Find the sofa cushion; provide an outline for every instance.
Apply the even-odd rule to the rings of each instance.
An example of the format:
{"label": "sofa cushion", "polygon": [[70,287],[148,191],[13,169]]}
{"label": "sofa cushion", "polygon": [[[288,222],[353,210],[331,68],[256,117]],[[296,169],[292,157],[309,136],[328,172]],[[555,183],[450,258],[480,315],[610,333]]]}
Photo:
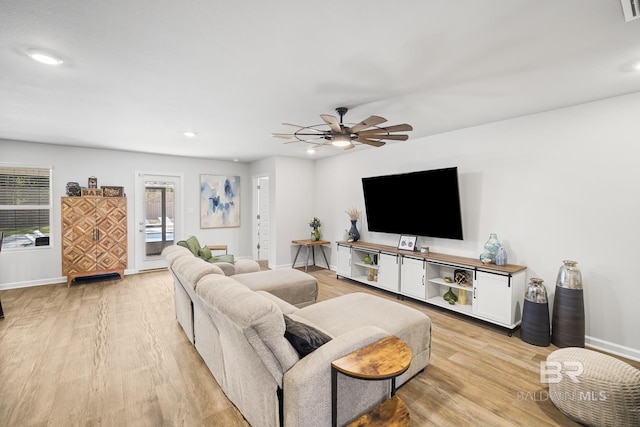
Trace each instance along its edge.
{"label": "sofa cushion", "polygon": [[187,256],[188,257],[192,257],[191,252],[185,247],[176,245],[172,245],[164,248],[162,252],[162,255],[170,268],[172,266],[176,259]]}
{"label": "sofa cushion", "polygon": [[299,308],[316,302],[318,293],[317,279],[311,275],[295,269],[275,269],[235,275],[234,278],[247,287],[252,290],[264,290]]}
{"label": "sofa cushion", "polygon": [[295,321],[288,316],[284,314],[285,326],[285,333],[284,335],[302,358],[314,351],[321,346],[331,340],[331,337],[315,328],[304,323]]}
{"label": "sofa cushion", "polygon": [[206,275],[212,274],[225,276],[223,272],[219,267],[214,264],[211,264],[201,259],[189,256],[176,259],[171,268],[177,276],[184,280],[180,281],[185,285],[189,285],[195,289],[199,280]]}
{"label": "sofa cushion", "polygon": [[220,262],[225,262],[233,264],[234,262],[234,255],[230,254],[220,254],[222,255],[209,256],[208,261],[213,263]]}

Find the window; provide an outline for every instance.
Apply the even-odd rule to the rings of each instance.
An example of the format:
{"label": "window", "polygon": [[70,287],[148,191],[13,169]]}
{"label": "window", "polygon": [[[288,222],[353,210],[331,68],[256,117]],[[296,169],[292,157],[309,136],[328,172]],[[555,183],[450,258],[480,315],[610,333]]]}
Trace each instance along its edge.
{"label": "window", "polygon": [[50,246],[49,240],[52,206],[51,178],[52,170],[48,168],[41,168],[21,166],[6,166],[0,165],[0,229],[4,234],[2,245],[2,250],[8,250],[39,246]]}

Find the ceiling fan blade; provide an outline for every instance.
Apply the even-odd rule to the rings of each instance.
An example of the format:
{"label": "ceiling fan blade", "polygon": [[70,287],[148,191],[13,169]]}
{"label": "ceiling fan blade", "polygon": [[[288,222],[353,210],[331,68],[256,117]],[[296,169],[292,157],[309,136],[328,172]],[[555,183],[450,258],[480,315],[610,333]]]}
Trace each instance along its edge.
{"label": "ceiling fan blade", "polygon": [[290,139],[294,138],[294,135],[292,134],[288,134],[272,133],[271,136],[273,137],[285,139]]}
{"label": "ceiling fan blade", "polygon": [[355,140],[364,144],[371,145],[376,147],[380,147],[386,144],[384,143],[386,142],[374,140],[363,137],[360,137]]}
{"label": "ceiling fan blade", "polygon": [[292,124],[290,123],[282,123],[282,125],[286,126],[290,126],[300,128],[300,129],[307,128],[308,126]]}
{"label": "ceiling fan blade", "polygon": [[408,135],[397,135],[375,134],[373,135],[360,135],[360,137],[363,137],[368,139],[381,140],[390,140],[405,141],[408,139]]}
{"label": "ceiling fan blade", "polygon": [[356,133],[367,128],[383,123],[387,121],[386,119],[379,116],[371,116],[350,128],[348,132],[352,133]]}
{"label": "ceiling fan blade", "polygon": [[358,132],[360,135],[379,134],[395,132],[408,131],[412,131],[413,129],[411,125],[407,124],[399,124],[401,125],[388,126],[388,127],[365,130]]}
{"label": "ceiling fan blade", "polygon": [[329,115],[323,114],[319,116],[323,119],[323,120],[330,128],[332,131],[341,133],[342,131],[340,124],[337,119],[336,117]]}

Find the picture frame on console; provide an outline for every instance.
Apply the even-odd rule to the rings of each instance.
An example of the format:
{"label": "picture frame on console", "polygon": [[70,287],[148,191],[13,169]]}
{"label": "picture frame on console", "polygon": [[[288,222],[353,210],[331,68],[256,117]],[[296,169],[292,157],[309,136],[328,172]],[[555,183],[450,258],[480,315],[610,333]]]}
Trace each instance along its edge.
{"label": "picture frame on console", "polygon": [[398,244],[397,248],[400,250],[415,251],[415,246],[417,238],[417,236],[403,235],[401,235]]}

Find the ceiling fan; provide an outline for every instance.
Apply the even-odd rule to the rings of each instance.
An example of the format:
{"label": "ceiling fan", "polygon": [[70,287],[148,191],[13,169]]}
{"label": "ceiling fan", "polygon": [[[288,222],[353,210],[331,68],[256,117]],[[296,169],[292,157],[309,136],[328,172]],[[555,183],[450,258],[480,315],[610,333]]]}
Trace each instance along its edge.
{"label": "ceiling fan", "polygon": [[[282,125],[298,127],[298,130],[290,134],[272,133],[273,137],[298,140],[285,143],[301,141],[312,144],[318,147],[330,144],[345,149],[354,148],[354,142],[379,147],[385,145],[385,140],[404,141],[408,139],[408,135],[391,133],[414,130],[410,124],[403,124],[385,127],[377,126],[388,120],[374,115],[348,128],[343,122],[343,118],[349,109],[345,107],[339,107],[335,109],[339,116],[339,121],[335,116],[324,114],[320,115],[325,124],[306,126],[302,126],[286,123]],[[328,125],[328,130],[322,129]]]}

